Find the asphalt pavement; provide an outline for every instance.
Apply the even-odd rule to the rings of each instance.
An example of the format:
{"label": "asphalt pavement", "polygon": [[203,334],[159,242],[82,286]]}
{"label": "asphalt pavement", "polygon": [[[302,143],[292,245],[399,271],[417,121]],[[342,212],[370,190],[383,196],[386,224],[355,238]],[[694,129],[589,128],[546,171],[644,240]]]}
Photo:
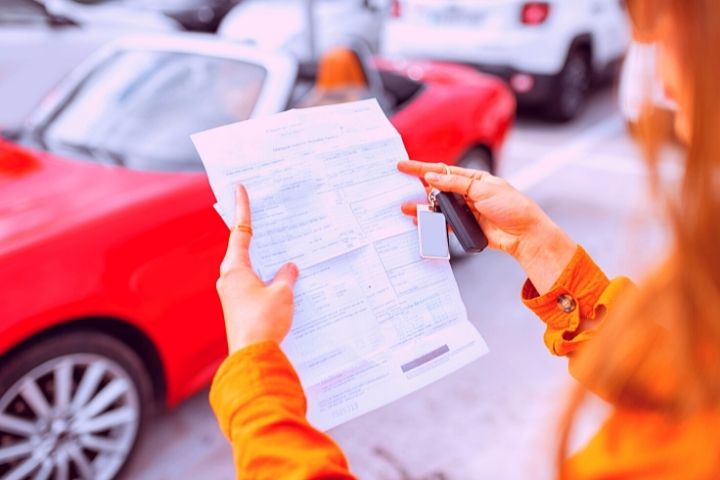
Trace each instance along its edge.
{"label": "asphalt pavement", "polygon": [[[544,326],[519,300],[524,274],[511,258],[489,251],[476,256],[453,259],[453,268],[471,320],[489,344],[490,353],[446,378],[385,407],[365,415],[330,431],[347,455],[352,469],[360,479],[386,480],[552,479],[558,419],[573,382],[567,371],[565,359],[551,357],[542,342]],[[609,276],[628,275],[639,281],[661,252],[667,235],[656,223],[656,206],[647,193],[645,168],[639,152],[633,144],[618,113],[612,88],[596,92],[586,112],[573,123],[558,126],[530,116],[520,116],[503,152],[500,173],[532,197],[595,258]],[[203,390],[173,411],[165,413],[151,423],[125,478],[137,480],[193,479],[229,480],[235,478],[230,449],[218,429]],[[607,408],[598,401],[588,407],[573,439],[580,446],[602,420]]]}

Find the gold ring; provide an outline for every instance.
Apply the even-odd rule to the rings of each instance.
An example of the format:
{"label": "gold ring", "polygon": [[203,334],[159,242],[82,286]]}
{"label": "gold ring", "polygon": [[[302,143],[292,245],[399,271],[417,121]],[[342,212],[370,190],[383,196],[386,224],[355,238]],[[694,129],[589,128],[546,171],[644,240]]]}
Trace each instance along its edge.
{"label": "gold ring", "polygon": [[469,194],[474,181],[477,179],[475,177],[471,177],[470,180],[470,181],[466,189],[464,196],[467,198]]}
{"label": "gold ring", "polygon": [[235,229],[241,232],[247,233],[252,236],[253,234],[253,230],[251,226],[246,224],[239,224],[235,226]]}
{"label": "gold ring", "polygon": [[445,175],[451,175],[451,170],[449,166],[444,163],[440,162],[439,161],[439,165],[441,165],[444,169],[445,171]]}

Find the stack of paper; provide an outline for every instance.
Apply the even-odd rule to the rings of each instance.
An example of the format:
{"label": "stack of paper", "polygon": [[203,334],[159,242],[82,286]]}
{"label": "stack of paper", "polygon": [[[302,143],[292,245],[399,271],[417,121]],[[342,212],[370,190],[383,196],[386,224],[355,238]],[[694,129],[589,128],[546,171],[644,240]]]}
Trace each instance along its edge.
{"label": "stack of paper", "polygon": [[468,318],[448,262],[420,259],[416,229],[411,219],[401,215],[400,202],[425,195],[420,181],[396,172],[396,162],[407,157],[402,141],[374,99],[353,103],[290,111],[197,133],[191,137],[202,159],[218,203],[216,207],[228,226],[233,224],[235,184],[245,184],[251,200],[254,235],[250,253],[255,268],[263,279],[270,279],[282,264],[293,260],[301,271],[295,290],[296,309],[293,327],[282,347],[297,370],[308,399],[308,417],[318,428],[327,429],[384,405],[442,377],[486,353],[487,346]]}

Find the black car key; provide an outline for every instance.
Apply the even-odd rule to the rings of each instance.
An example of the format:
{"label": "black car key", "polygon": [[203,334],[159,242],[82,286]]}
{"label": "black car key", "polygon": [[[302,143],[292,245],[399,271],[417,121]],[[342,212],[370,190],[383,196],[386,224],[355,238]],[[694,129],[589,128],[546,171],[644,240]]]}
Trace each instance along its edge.
{"label": "black car key", "polygon": [[488,241],[485,235],[479,225],[473,213],[461,195],[449,192],[443,192],[436,189],[432,189],[429,196],[432,205],[438,208],[440,212],[444,215],[464,250],[471,253],[479,253],[487,247]]}

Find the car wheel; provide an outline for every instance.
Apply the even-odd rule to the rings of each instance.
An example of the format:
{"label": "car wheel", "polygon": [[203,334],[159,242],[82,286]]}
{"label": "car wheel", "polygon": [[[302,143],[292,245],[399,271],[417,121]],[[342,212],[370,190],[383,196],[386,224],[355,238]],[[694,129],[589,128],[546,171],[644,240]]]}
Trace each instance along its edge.
{"label": "car wheel", "polygon": [[546,110],[549,117],[555,121],[564,122],[574,119],[580,112],[586,103],[591,83],[591,69],[589,56],[584,50],[574,49],[570,53],[562,70],[555,79],[555,84]]}
{"label": "car wheel", "polygon": [[479,147],[475,147],[464,154],[458,162],[458,165],[464,168],[466,168],[487,171],[494,175],[495,166],[490,153],[485,148]]}
{"label": "car wheel", "polygon": [[74,332],[44,339],[4,359],[0,367],[0,479],[87,479],[110,480],[118,475],[133,451],[151,401],[151,382],[139,357],[123,343],[107,335],[95,332]]}

